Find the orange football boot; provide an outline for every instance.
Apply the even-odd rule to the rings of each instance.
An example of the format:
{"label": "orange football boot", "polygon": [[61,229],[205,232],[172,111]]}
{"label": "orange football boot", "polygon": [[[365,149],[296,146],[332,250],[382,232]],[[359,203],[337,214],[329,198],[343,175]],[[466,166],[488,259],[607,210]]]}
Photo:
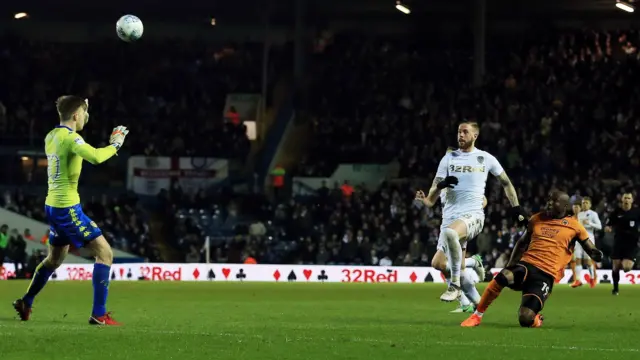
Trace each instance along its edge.
{"label": "orange football boot", "polygon": [[479,326],[483,318],[474,313],[468,318],[461,323],[461,326],[464,327],[474,327]]}

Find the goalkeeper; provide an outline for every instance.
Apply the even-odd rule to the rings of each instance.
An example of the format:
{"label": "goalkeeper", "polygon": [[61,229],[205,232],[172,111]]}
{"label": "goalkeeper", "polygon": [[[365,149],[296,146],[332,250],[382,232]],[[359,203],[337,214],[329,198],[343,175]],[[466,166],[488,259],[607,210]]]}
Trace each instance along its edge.
{"label": "goalkeeper", "polygon": [[50,228],[49,252],[46,258],[37,266],[32,280],[25,295],[14,302],[13,306],[23,321],[29,320],[34,299],[44,287],[52,274],[63,263],[71,244],[78,248],[85,246],[91,251],[96,260],[93,270],[93,309],[88,323],[94,325],[120,325],[106,310],[110,271],[113,260],[113,253],[111,247],[94,221],[84,214],[77,189],[83,160],[95,165],[102,163],[116,154],[123,144],[128,131],[123,125],[115,127],[110,137],[109,146],[97,149],[86,143],[77,132],[81,131],[89,120],[88,100],[75,96],[62,96],[55,102],[61,123],[48,133],[45,139],[45,151],[48,163],[48,191],[45,203],[45,212]]}

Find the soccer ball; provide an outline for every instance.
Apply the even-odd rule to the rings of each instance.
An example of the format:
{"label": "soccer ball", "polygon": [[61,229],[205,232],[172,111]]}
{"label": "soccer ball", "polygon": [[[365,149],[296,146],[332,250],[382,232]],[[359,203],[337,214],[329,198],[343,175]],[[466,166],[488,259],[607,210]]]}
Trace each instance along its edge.
{"label": "soccer ball", "polygon": [[133,42],[141,38],[143,34],[144,29],[142,21],[137,17],[133,15],[124,15],[117,21],[116,26],[116,30],[118,37],[122,40],[126,42]]}

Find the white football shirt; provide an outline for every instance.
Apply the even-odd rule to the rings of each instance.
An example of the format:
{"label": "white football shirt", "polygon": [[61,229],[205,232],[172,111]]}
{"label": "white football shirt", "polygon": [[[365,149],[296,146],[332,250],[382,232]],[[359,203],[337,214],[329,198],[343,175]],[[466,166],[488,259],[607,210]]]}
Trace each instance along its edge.
{"label": "white football shirt", "polygon": [[584,226],[591,240],[595,242],[595,236],[594,234],[595,230],[602,230],[602,225],[598,215],[594,210],[586,210],[588,211],[583,211],[578,214],[578,219],[580,223]]}
{"label": "white football shirt", "polygon": [[449,219],[459,218],[462,214],[474,214],[485,215],[482,207],[488,175],[490,173],[495,176],[499,176],[504,172],[503,168],[494,156],[485,151],[476,148],[470,152],[464,152],[456,150],[446,154],[441,160],[437,170],[436,177],[444,178],[448,176],[454,176],[458,178],[459,184],[452,189],[447,189],[443,209],[443,219]]}

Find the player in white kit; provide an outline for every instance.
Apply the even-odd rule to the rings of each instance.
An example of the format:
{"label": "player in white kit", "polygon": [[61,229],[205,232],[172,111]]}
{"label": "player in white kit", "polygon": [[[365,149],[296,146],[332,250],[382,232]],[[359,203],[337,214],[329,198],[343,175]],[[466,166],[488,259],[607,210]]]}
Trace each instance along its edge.
{"label": "player in white kit", "polygon": [[[574,277],[574,281],[571,285],[572,288],[578,287],[583,285],[580,275],[583,266],[587,267],[589,271],[589,284],[591,288],[595,287],[597,280],[596,265],[595,263],[584,250],[580,244],[576,242],[571,265]],[[591,241],[595,244],[595,230],[602,230],[602,224],[597,213],[591,209],[592,203],[590,197],[584,197],[581,202],[581,210],[577,215],[578,220],[586,229]]]}
{"label": "player in white kit", "polygon": [[[480,299],[480,295],[475,287],[476,284],[484,279],[485,275],[485,270],[481,259],[479,255],[474,255],[463,262],[465,268],[461,270],[461,284],[463,292],[460,298],[458,307],[450,313],[473,312]],[[431,261],[431,266],[440,271],[445,276],[445,280],[448,286],[451,280],[451,273],[447,258],[448,248],[445,242],[440,237],[437,246],[437,250]],[[441,205],[444,207],[446,202],[446,194],[448,189],[444,189],[440,194]],[[483,201],[483,209],[487,204],[486,196]],[[447,153],[454,151],[454,148],[448,147]],[[442,231],[446,228],[442,225],[439,231]],[[421,201],[419,205],[423,206],[425,202]],[[466,258],[466,249],[463,249],[464,255]],[[424,193],[418,192],[422,194],[422,199],[424,199]]]}
{"label": "player in white kit", "polygon": [[447,189],[445,205],[443,209],[442,231],[439,240],[447,244],[447,258],[451,267],[451,282],[446,291],[441,295],[440,300],[448,302],[458,300],[462,295],[460,278],[463,259],[462,248],[466,248],[467,239],[473,239],[481,232],[484,225],[484,212],[482,207],[488,174],[490,173],[498,178],[512,207],[512,213],[520,224],[526,223],[526,217],[519,205],[516,191],[509,178],[500,164],[494,156],[475,147],[475,142],[479,134],[479,125],[474,122],[464,122],[458,126],[458,141],[459,149],[446,154],[441,160],[433,183],[427,196],[420,190],[416,195],[416,199],[420,200],[430,207],[434,206],[443,189]]}
{"label": "player in white kit", "polygon": [[[450,313],[470,313],[474,312],[481,298],[480,293],[477,291],[476,284],[484,280],[485,276],[485,271],[481,256],[477,254],[467,258],[466,248],[462,248],[464,258],[463,267],[461,271],[461,282],[462,294],[459,300],[459,306]],[[451,284],[451,269],[447,259],[448,247],[446,243],[440,237],[437,246],[437,250],[431,262],[432,267],[436,268],[444,274],[447,286]],[[447,188],[440,193],[441,206],[445,206]],[[487,200],[484,196],[483,203],[483,209],[487,204]],[[439,232],[441,232],[446,228],[442,225]]]}

